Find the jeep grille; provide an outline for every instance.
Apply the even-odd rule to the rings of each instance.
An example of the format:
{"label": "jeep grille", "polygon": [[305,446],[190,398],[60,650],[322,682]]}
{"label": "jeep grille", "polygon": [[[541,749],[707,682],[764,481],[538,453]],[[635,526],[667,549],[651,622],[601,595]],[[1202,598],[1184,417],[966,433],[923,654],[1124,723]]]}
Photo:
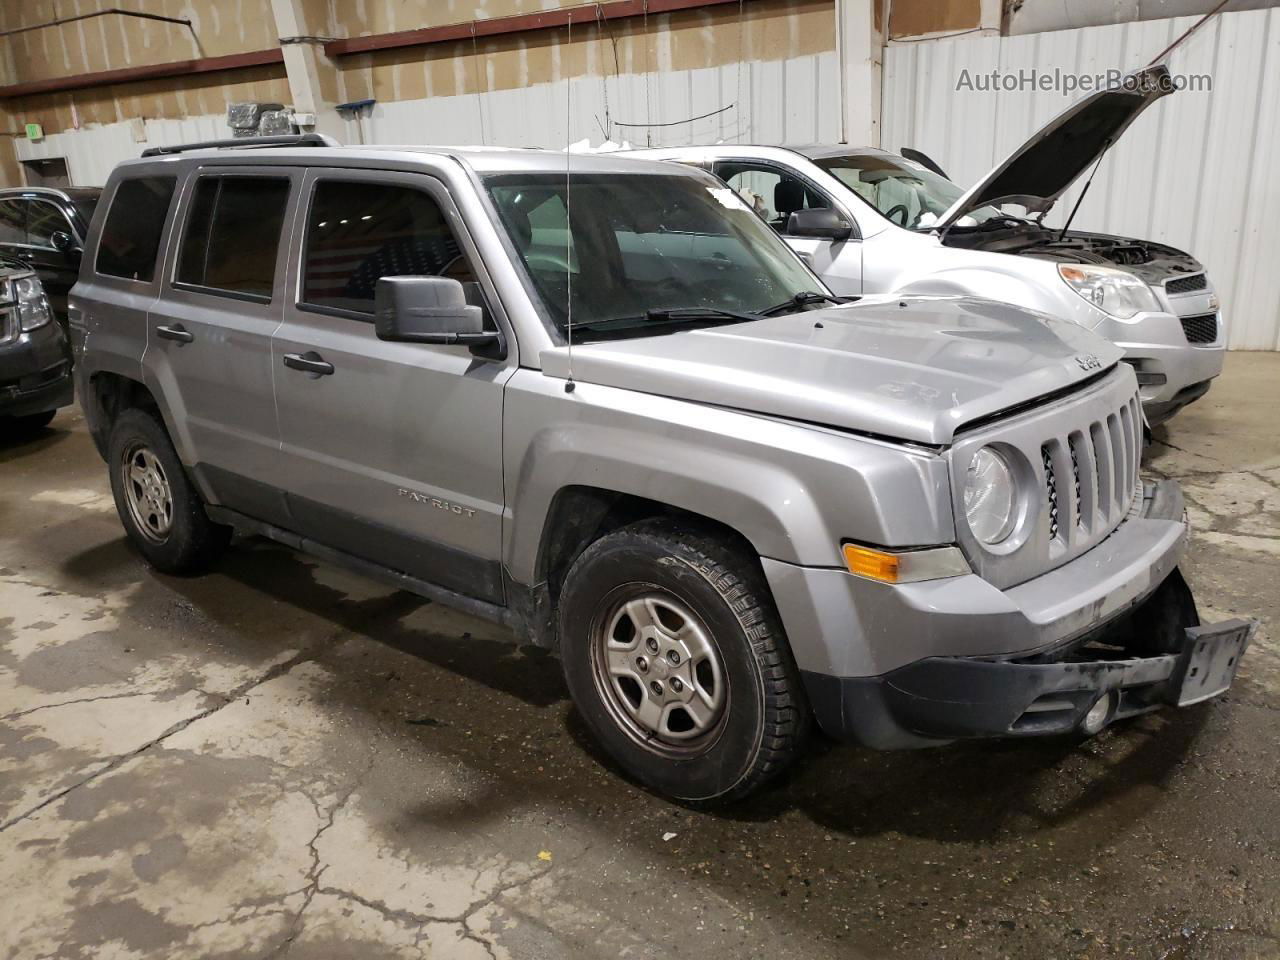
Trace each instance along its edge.
{"label": "jeep grille", "polygon": [[[961,435],[950,452],[957,539],[975,571],[999,588],[1015,586],[1075,559],[1109,536],[1140,502],[1139,470],[1144,423],[1133,370],[1126,364],[1119,364],[1107,374],[1076,393]],[[980,447],[991,444],[1020,453],[1021,485],[1028,495],[1027,510],[1008,540],[991,548],[979,543],[969,530],[963,508],[963,485],[966,466]]]}
{"label": "jeep grille", "polygon": [[[1097,534],[1109,533],[1127,514],[1139,486],[1138,472],[1142,439],[1142,422],[1138,398],[1133,395],[1114,412],[1046,442],[1041,449],[1048,507],[1046,511],[1051,553],[1066,551],[1078,544],[1090,546],[1100,538]],[[1059,504],[1072,504],[1071,512],[1065,515]],[[1065,487],[1068,476],[1072,487]]]}

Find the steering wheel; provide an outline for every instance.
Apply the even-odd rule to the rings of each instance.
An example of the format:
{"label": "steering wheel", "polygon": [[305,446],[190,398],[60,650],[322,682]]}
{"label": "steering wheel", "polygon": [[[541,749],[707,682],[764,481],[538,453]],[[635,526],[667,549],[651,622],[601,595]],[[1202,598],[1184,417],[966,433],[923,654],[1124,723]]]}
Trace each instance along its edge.
{"label": "steering wheel", "polygon": [[901,216],[901,220],[898,225],[905,228],[909,217],[909,210],[905,204],[897,204],[883,214],[888,219],[893,220],[895,216],[900,212]]}

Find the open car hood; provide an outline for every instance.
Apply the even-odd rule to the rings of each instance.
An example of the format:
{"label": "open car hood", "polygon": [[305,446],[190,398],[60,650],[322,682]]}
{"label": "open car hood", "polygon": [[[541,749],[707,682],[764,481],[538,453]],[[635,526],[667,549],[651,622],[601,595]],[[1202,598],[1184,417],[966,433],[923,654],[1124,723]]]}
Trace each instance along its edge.
{"label": "open car hood", "polygon": [[1118,363],[1121,349],[1075,324],[1008,304],[976,299],[910,296],[865,298],[853,304],[735,324],[615,341],[576,344],[571,359],[567,346],[541,352],[542,373],[549,376],[580,381],[924,444],[947,445],[962,426],[1081,383]]}
{"label": "open car hood", "polygon": [[1047,212],[1060,197],[1151,103],[1173,91],[1168,68],[1161,63],[1129,74],[1119,86],[1099,91],[1081,99],[1040,130],[964,194],[934,225],[937,229],[951,226],[964,216],[984,206],[1010,202],[1026,207],[1029,212]]}

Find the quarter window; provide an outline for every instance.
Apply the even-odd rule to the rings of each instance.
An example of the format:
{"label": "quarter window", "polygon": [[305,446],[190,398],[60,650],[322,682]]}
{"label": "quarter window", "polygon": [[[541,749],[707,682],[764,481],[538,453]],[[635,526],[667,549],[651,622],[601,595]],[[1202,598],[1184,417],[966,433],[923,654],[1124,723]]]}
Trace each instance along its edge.
{"label": "quarter window", "polygon": [[477,278],[436,201],[421,190],[394,185],[325,180],[317,184],[308,217],[304,263],[302,301],[308,305],[367,314],[372,314],[377,280],[383,276],[446,276],[470,284]]}
{"label": "quarter window", "polygon": [[289,180],[282,178],[226,176],[199,178],[186,223],[176,280],[180,283],[239,295],[258,300],[269,300],[273,287],[280,239],[290,188]]}
{"label": "quarter window", "polygon": [[116,190],[100,236],[96,267],[98,273],[141,281],[152,281],[160,241],[176,182],[175,177],[141,177],[121,181]]}

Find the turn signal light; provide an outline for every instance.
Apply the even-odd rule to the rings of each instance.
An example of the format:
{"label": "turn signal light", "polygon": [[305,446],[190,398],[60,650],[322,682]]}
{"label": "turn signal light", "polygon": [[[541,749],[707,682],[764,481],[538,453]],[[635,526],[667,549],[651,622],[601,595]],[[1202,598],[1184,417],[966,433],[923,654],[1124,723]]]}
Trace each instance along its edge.
{"label": "turn signal light", "polygon": [[846,563],[850,572],[856,575],[883,582],[896,583],[899,578],[899,556],[853,544],[844,544],[843,551]]}
{"label": "turn signal light", "polygon": [[901,584],[967,575],[972,572],[959,548],[954,545],[889,551],[847,542],[841,548],[849,572],[856,576],[884,583]]}

